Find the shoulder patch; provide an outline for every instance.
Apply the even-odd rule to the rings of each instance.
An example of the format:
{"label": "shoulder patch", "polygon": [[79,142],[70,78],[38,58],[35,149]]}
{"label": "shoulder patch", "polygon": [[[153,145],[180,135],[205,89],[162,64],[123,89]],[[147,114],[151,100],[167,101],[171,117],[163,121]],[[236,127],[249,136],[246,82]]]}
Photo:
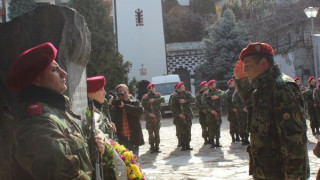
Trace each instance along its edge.
{"label": "shoulder patch", "polygon": [[28,108],[28,115],[31,115],[29,116],[34,115],[38,115],[42,114],[42,109],[40,104],[38,103],[34,104],[32,104],[28,105],[27,110]]}

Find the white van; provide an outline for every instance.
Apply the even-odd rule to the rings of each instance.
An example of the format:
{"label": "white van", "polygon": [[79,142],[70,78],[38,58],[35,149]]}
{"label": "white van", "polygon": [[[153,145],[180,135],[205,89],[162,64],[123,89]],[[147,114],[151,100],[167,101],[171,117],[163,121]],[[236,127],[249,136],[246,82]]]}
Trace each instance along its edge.
{"label": "white van", "polygon": [[166,102],[161,104],[161,110],[160,108],[162,115],[164,115],[172,112],[169,106],[168,105],[169,98],[172,93],[176,91],[175,90],[174,87],[177,82],[180,82],[180,78],[179,75],[175,74],[170,75],[158,76],[152,77],[152,78],[151,82],[155,84],[156,92],[158,92],[164,97],[165,101]]}

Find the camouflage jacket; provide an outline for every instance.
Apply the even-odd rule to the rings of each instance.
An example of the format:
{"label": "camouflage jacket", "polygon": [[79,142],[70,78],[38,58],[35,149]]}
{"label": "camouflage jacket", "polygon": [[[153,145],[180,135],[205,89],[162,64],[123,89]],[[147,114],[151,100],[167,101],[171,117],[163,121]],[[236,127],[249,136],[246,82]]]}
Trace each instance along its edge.
{"label": "camouflage jacket", "polygon": [[[159,121],[161,118],[160,107],[161,103],[164,103],[164,98],[159,94],[161,93],[147,93],[149,94],[145,94],[142,98],[142,104],[141,102],[143,109],[144,107],[144,115],[146,120],[152,119],[147,115],[150,113],[154,113]],[[150,98],[151,99],[155,99],[154,100],[153,104],[149,103]]]}
{"label": "camouflage jacket", "polygon": [[288,76],[282,73],[278,65],[275,65],[265,72],[261,74],[250,84],[248,78],[244,78],[236,81],[239,92],[246,105],[253,104],[253,109],[251,117],[250,130],[251,149],[250,154],[253,160],[253,177],[256,179],[263,179],[267,178],[271,179],[298,178],[305,179],[309,177],[309,167],[307,145],[307,138],[306,133],[307,127],[304,118],[304,104],[302,95],[300,90],[296,83]]}
{"label": "camouflage jacket", "polygon": [[200,90],[196,96],[195,106],[196,104],[196,106],[199,110],[200,111],[204,110],[203,104],[202,101],[202,96],[204,92],[205,91]]}
{"label": "camouflage jacket", "polygon": [[232,112],[232,110],[234,107],[234,105],[232,101],[232,97],[234,93],[235,89],[236,88],[230,88],[225,92],[226,94],[227,99],[226,97],[226,103],[227,111],[228,113]]}
{"label": "camouflage jacket", "polygon": [[[204,93],[203,94],[202,99],[203,105],[206,111],[209,112],[212,110],[219,112],[221,112],[221,102],[223,97],[224,99],[225,94],[226,93],[221,90],[217,89],[209,89]],[[213,96],[219,96],[219,99],[213,100],[210,98]]]}
{"label": "camouflage jacket", "polygon": [[[96,129],[96,134],[102,133],[103,134],[109,139],[109,138],[113,139],[113,131],[112,127],[111,122],[106,115],[102,112],[101,107],[102,109],[102,105],[96,101],[94,101],[94,117]],[[88,106],[86,113],[86,118],[82,123],[82,129],[84,133],[86,138],[89,139],[91,138],[91,123],[92,125],[91,118],[91,112]]]}
{"label": "camouflage jacket", "polygon": [[303,92],[304,99],[306,102],[308,107],[312,107],[314,103],[313,94],[313,92],[316,87],[314,86],[310,86],[304,91]]}
{"label": "camouflage jacket", "polygon": [[40,87],[31,87],[22,92],[22,97],[24,97],[25,110],[21,114],[21,118],[16,122],[15,137],[15,157],[22,171],[18,174],[25,179],[39,179],[43,180],[50,179],[82,179],[92,179],[89,175],[93,170],[90,160],[87,142],[81,129],[74,119],[81,119],[71,111],[68,104],[68,99],[61,95]]}
{"label": "camouflage jacket", "polygon": [[241,109],[241,111],[247,106],[245,105],[243,100],[241,99],[240,94],[238,90],[235,90],[232,98],[232,102],[235,108],[240,109]]}
{"label": "camouflage jacket", "polygon": [[[175,93],[172,95],[171,104],[172,113],[174,118],[178,118],[179,114],[183,114],[188,117],[186,118],[190,120],[193,118],[193,113],[191,107],[191,103],[195,102],[194,101],[194,99],[191,94],[191,93],[184,91],[183,92],[179,92]],[[183,104],[181,104],[179,102],[180,98],[181,99],[183,99],[187,102]]]}
{"label": "camouflage jacket", "polygon": [[320,102],[320,86],[318,86],[318,87],[314,89],[313,94],[314,104],[315,102],[318,106],[316,107],[319,108]]}

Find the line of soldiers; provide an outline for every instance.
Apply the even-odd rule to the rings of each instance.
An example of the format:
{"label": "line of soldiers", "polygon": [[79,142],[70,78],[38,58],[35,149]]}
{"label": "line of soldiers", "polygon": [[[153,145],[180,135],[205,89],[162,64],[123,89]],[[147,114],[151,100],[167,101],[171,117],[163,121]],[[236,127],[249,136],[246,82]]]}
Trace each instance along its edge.
{"label": "line of soldiers", "polygon": [[318,86],[316,86],[316,82],[314,76],[311,76],[308,80],[308,86],[307,88],[299,84],[301,83],[299,77],[294,78],[294,80],[299,86],[304,98],[306,107],[308,112],[310,124],[310,126],[313,135],[319,135],[320,117],[320,88],[319,86],[320,82],[320,78],[316,81],[318,81]]}

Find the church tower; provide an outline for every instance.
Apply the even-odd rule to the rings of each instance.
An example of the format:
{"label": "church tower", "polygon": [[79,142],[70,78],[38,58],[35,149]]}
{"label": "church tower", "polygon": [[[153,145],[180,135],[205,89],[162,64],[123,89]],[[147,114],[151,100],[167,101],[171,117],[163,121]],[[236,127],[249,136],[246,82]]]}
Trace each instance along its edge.
{"label": "church tower", "polygon": [[151,77],[167,74],[166,59],[164,35],[161,0],[114,0],[113,4],[114,8],[115,29],[116,31],[118,46],[118,50],[123,56],[124,60],[132,63],[132,67],[129,73],[129,80],[135,77],[139,81],[144,80],[151,81]]}

